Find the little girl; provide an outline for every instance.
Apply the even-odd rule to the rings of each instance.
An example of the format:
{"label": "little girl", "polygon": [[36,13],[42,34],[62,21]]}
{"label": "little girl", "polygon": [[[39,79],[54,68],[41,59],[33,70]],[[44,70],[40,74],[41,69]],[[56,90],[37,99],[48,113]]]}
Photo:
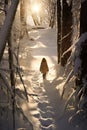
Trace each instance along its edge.
{"label": "little girl", "polygon": [[46,59],[44,57],[41,62],[40,69],[41,74],[42,72],[43,78],[44,79],[46,79],[46,75],[49,70]]}

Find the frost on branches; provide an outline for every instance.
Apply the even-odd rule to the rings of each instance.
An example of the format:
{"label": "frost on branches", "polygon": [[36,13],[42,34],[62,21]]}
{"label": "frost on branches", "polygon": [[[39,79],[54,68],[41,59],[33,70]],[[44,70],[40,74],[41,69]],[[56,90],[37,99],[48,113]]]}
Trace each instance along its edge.
{"label": "frost on branches", "polygon": [[[73,93],[73,94],[70,95],[69,100],[74,96],[77,97],[75,98],[79,100],[79,101],[77,105],[77,107],[80,102],[82,98],[82,96],[80,99],[79,95],[83,95],[81,94],[84,89],[86,85],[86,81],[85,80],[87,76],[86,74],[85,77],[83,75],[82,82],[83,86],[82,86],[78,84],[77,86],[77,82],[81,83],[80,82],[83,68],[81,68],[85,66],[82,65],[83,63],[81,56],[82,54],[81,55],[83,48],[84,44],[87,39],[87,33],[83,33],[80,37],[77,43],[71,46],[69,50],[69,52],[71,48],[72,52],[70,57],[69,57],[66,67],[66,72],[71,64],[72,65],[72,69],[70,73],[69,73],[67,77],[63,88],[62,97],[63,97],[65,90],[67,87],[67,85],[66,85],[70,80],[73,76],[76,80],[76,89]],[[67,54],[67,51],[66,52]],[[68,103],[67,104],[68,106]]]}
{"label": "frost on branches", "polygon": [[[65,83],[63,87],[62,98],[67,87],[67,83],[74,77],[75,81],[75,85],[74,90],[70,95],[67,100],[65,104],[65,106],[64,110],[66,110],[66,109],[72,101],[73,106],[76,110],[75,114],[69,118],[69,122],[72,124],[77,125],[81,123],[81,122],[87,118],[87,90],[87,61],[86,63],[87,57],[87,32],[86,32],[82,34],[79,39],[78,42],[71,46],[69,50],[68,48],[69,52],[71,48],[72,52],[71,55],[68,61],[66,67],[66,69],[67,71],[72,64],[72,68],[67,77]],[[66,52],[67,54],[67,51]]]}

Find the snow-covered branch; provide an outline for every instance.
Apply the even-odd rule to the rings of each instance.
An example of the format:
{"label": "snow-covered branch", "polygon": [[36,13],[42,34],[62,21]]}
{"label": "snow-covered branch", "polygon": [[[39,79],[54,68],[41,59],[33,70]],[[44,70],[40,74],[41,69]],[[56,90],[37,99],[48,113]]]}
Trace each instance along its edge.
{"label": "snow-covered branch", "polygon": [[5,49],[6,42],[8,37],[11,30],[11,29],[15,15],[16,11],[19,1],[20,0],[12,0],[12,3],[8,11],[4,24],[1,29],[0,34],[0,61],[2,58],[4,49]]}
{"label": "snow-covered branch", "polygon": [[[87,40],[87,32],[86,32],[82,34],[79,39],[77,43],[73,44],[75,45],[69,48],[72,49],[71,55],[69,59],[69,63],[70,61],[69,65],[70,63],[73,67],[71,71],[68,75],[63,88],[62,97],[66,88],[67,88],[66,85],[74,75],[76,78],[80,72],[81,68],[81,61],[80,57],[81,51],[81,44],[86,41],[84,40]],[[69,66],[67,65],[66,65],[67,67]]]}

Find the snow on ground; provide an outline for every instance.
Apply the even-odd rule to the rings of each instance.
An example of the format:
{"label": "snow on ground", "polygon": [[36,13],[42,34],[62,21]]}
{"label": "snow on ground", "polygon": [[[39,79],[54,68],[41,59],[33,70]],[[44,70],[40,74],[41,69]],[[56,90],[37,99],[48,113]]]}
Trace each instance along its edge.
{"label": "snow on ground", "polygon": [[[31,54],[35,59],[36,57],[36,63],[35,61],[30,64],[32,64],[32,68],[36,70],[36,69],[39,70],[38,65],[40,65],[41,60],[44,56],[46,58],[49,63],[49,67],[53,66],[53,64],[57,63],[57,59],[56,55],[57,56],[56,41],[56,35],[54,35],[55,30],[44,29],[44,32],[43,30],[37,31],[39,30],[35,31],[35,30],[30,32],[30,36],[31,36],[33,35],[35,39],[36,39],[34,43],[32,45],[32,41],[29,45],[31,50]],[[35,36],[36,34],[36,38]]]}
{"label": "snow on ground", "polygon": [[[24,71],[24,75],[23,78],[26,85],[27,90],[29,93],[33,93],[37,95],[35,96],[29,96],[29,103],[25,102],[22,102],[21,105],[23,110],[25,114],[32,123],[33,125],[33,129],[36,130],[86,130],[84,125],[80,125],[82,126],[76,125],[74,128],[71,124],[70,126],[68,119],[73,112],[73,110],[69,110],[64,113],[63,114],[64,107],[64,103],[65,101],[60,99],[61,89],[65,81],[63,77],[64,68],[59,65],[57,65],[57,51],[56,34],[56,30],[54,29],[41,29],[39,30],[33,30],[29,32],[29,37],[32,37],[33,40],[25,39],[27,38],[22,39],[21,43],[20,54],[20,64]],[[40,64],[43,57],[44,57],[48,60],[47,61],[49,68],[49,72],[48,72],[46,80],[43,80],[42,75],[39,70]],[[25,127],[29,130],[31,130],[31,128],[27,127]],[[67,96],[69,95],[67,94],[66,94]]]}
{"label": "snow on ground", "polygon": [[[29,97],[30,102],[26,105],[26,103],[23,103],[22,105],[22,109],[23,107],[26,117],[27,115],[31,116],[29,117],[33,125],[34,129],[35,130],[84,130],[82,129],[86,130],[83,124],[79,127],[79,125],[76,125],[75,127],[69,124],[69,122],[68,118],[74,113],[73,109],[71,110],[69,110],[64,113],[64,108],[65,100],[61,100],[60,95],[61,95],[62,87],[65,81],[63,77],[64,68],[59,65],[57,65],[57,53],[56,34],[56,30],[54,29],[43,29],[39,30],[33,30],[29,32],[29,36],[31,40],[29,40],[25,39],[21,41],[20,58],[20,63],[24,70],[24,80],[27,87],[27,91],[31,93],[34,93],[38,96],[33,96]],[[44,57],[48,60],[47,61],[49,67],[49,71],[45,80],[42,79],[42,75],[39,70],[40,64],[43,57]],[[70,88],[70,86],[74,84],[70,83],[67,91],[66,92],[65,97],[66,99],[69,95],[68,90],[71,91]]]}
{"label": "snow on ground", "polygon": [[[33,123],[35,127],[34,128],[35,130],[46,129],[54,129],[55,127],[54,123],[55,121],[53,117],[54,113],[52,109],[53,109],[53,106],[50,105],[50,101],[48,100],[48,96],[46,93],[45,87],[46,85],[48,86],[55,78],[57,74],[56,69],[54,69],[54,65],[57,64],[57,54],[56,41],[56,37],[55,30],[48,29],[40,30],[34,30],[29,33],[29,37],[32,37],[33,35],[34,41],[28,41],[24,39],[22,42],[20,53],[20,61],[21,65],[24,69],[25,73],[24,80],[29,79],[30,83],[30,87],[31,86],[29,91],[33,91],[36,94],[40,96],[34,97],[33,97],[36,102],[35,104],[39,104],[35,106],[37,110],[33,111],[31,111],[31,115],[34,114],[35,114],[38,120],[37,122],[34,118],[30,120],[35,120],[36,122]],[[49,72],[47,76],[47,82],[43,81],[42,76],[42,75],[39,70],[40,64],[43,57],[45,57],[47,61],[49,68]],[[31,109],[33,103],[29,104]],[[25,53],[25,54],[23,53],[24,51]],[[46,107],[47,104],[47,109]]]}

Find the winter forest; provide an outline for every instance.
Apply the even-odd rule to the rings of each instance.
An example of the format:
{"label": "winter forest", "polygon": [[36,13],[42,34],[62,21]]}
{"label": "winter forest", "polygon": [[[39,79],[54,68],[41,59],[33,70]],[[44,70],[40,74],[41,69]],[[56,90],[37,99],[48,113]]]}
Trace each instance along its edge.
{"label": "winter forest", "polygon": [[87,130],[87,0],[0,0],[0,130]]}

